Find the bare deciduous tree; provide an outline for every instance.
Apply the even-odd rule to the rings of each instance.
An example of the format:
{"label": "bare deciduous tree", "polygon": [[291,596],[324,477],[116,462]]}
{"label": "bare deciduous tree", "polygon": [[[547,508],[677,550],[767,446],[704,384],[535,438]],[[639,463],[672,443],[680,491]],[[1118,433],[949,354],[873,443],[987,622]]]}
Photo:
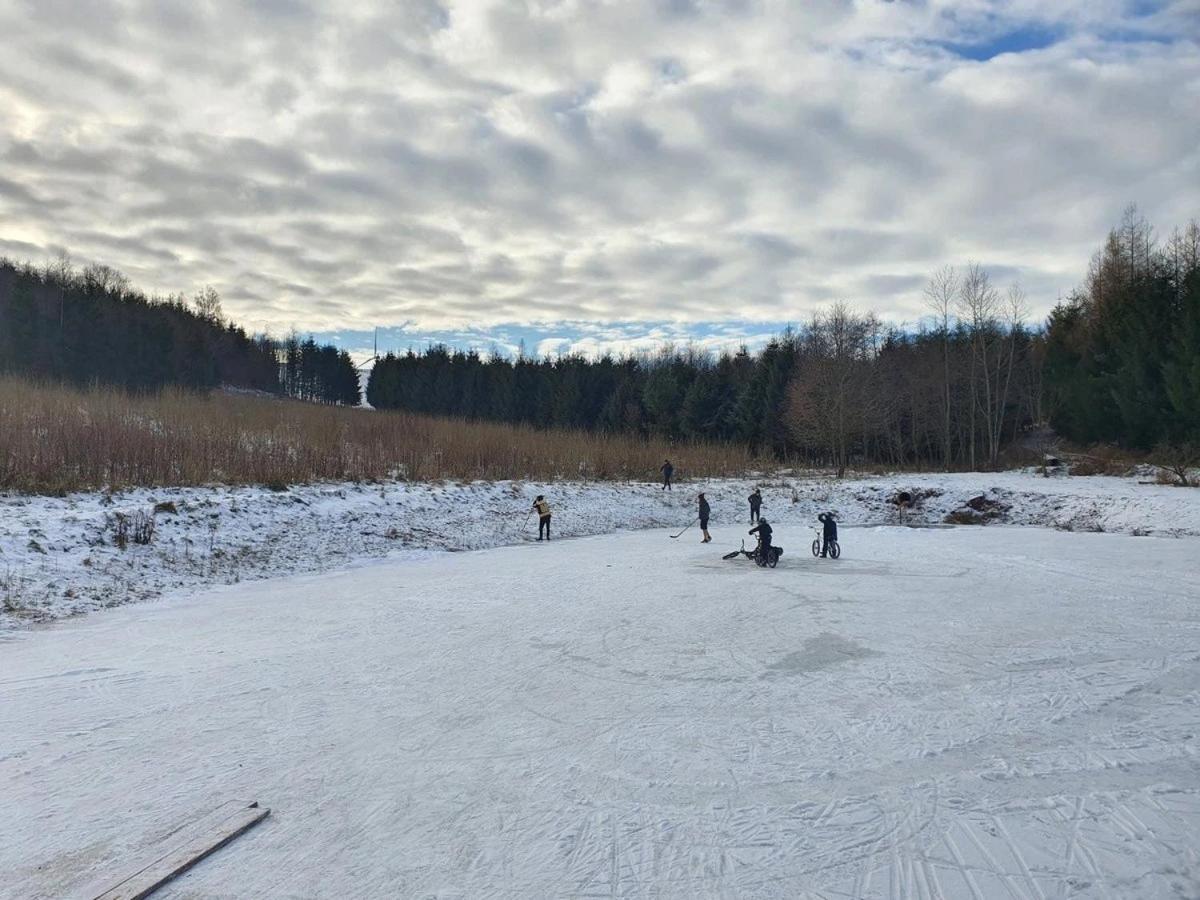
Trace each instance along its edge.
{"label": "bare deciduous tree", "polygon": [[215,323],[220,323],[224,320],[220,295],[212,285],[206,285],[203,289],[197,292],[193,299],[193,304],[198,315]]}
{"label": "bare deciduous tree", "polygon": [[119,271],[107,265],[101,264],[90,264],[83,269],[82,276],[82,282],[87,289],[100,293],[107,292],[118,294],[124,294],[130,290],[130,281],[128,277]]}
{"label": "bare deciduous tree", "polygon": [[59,312],[59,329],[61,342],[65,326],[65,300],[68,287],[73,283],[75,276],[73,264],[69,253],[64,250],[60,250],[54,261],[46,264],[44,274],[47,283],[58,286]]}
{"label": "bare deciduous tree", "polygon": [[971,263],[963,277],[957,303],[959,315],[968,331],[971,350],[970,379],[970,466],[976,468],[976,448],[978,441],[978,420],[982,418],[987,461],[990,468],[998,465],[1004,423],[1016,351],[1016,345],[1026,313],[1025,295],[1019,285],[1013,285],[1003,300],[991,283],[989,274],[978,263]]}
{"label": "bare deciduous tree", "polygon": [[996,319],[998,296],[990,281],[988,273],[977,263],[971,262],[962,279],[957,301],[958,316],[968,330],[971,349],[969,380],[970,401],[969,408],[969,463],[971,470],[976,468],[976,450],[978,442],[977,413],[982,409],[986,421],[991,422],[990,408],[984,405],[990,401],[990,359],[994,334],[997,330]]}
{"label": "bare deciduous tree", "polygon": [[787,407],[788,428],[799,441],[828,452],[839,478],[845,475],[854,439],[862,434],[875,406],[877,394],[873,389],[873,372],[871,362],[875,354],[879,324],[874,316],[854,314],[844,303],[836,303],[826,312],[816,314],[802,339],[801,353],[790,389]]}
{"label": "bare deciduous tree", "polygon": [[953,311],[957,302],[960,288],[958,276],[953,267],[946,266],[934,273],[924,291],[927,306],[935,317],[935,323],[941,339],[943,352],[942,411],[942,461],[944,470],[949,470],[951,459],[951,390],[950,357],[950,325]]}

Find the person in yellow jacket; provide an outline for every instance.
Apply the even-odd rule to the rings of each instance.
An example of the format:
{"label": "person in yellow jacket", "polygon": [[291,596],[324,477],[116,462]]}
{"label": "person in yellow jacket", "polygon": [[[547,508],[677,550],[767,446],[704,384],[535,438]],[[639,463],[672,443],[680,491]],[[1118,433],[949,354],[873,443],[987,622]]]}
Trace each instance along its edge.
{"label": "person in yellow jacket", "polygon": [[538,495],[535,500],[532,508],[538,512],[539,516],[539,534],[537,540],[539,541],[543,540],[543,532],[547,541],[550,539],[551,508],[542,495]]}

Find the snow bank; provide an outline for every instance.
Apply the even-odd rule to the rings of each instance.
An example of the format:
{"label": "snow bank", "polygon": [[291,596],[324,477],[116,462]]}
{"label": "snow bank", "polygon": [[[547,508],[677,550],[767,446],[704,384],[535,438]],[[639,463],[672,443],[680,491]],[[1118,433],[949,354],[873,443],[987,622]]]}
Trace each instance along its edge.
{"label": "snow bank", "polygon": [[[254,487],[155,489],[113,494],[76,494],[61,498],[0,496],[0,629],[216,584],[350,566],[379,558],[494,547],[533,539],[537,523],[526,515],[536,493],[545,493],[554,508],[555,537],[594,535],[629,529],[684,526],[694,518],[695,492],[705,489],[713,509],[712,532],[719,543],[737,547],[748,519],[746,497],[754,483],[763,487],[764,515],[782,524],[808,524],[823,510],[834,510],[844,527],[899,522],[893,499],[902,490],[914,495],[914,505],[905,516],[908,524],[938,524],[979,496],[983,514],[966,513],[960,520],[1054,527],[1067,530],[1182,536],[1200,534],[1200,491],[1139,483],[1136,479],[1101,477],[1043,478],[1030,473],[897,475],[839,481],[816,475],[778,475],[755,480],[694,482],[667,493],[650,483],[486,483],[310,485],[279,492]],[[150,545],[117,546],[114,527],[118,517],[155,510],[156,533]]]}

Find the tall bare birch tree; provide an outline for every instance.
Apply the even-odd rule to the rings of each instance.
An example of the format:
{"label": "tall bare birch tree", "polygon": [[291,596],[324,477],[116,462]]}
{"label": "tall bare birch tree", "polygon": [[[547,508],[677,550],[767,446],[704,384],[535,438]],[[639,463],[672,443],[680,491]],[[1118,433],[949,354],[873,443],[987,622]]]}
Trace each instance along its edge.
{"label": "tall bare birch tree", "polygon": [[952,266],[946,266],[934,273],[924,291],[927,306],[933,315],[941,341],[943,370],[942,375],[942,468],[948,472],[951,464],[951,405],[950,328],[953,311],[958,300],[960,287],[958,275]]}

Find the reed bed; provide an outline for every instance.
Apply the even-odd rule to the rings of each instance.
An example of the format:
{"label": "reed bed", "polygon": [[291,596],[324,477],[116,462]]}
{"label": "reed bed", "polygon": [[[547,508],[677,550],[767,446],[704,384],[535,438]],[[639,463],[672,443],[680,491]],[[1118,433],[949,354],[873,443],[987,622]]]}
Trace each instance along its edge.
{"label": "reed bed", "polygon": [[664,458],[670,457],[682,477],[740,476],[754,467],[745,448],[715,444],[682,444],[573,431],[544,431],[525,427],[317,405],[262,396],[168,390],[149,395],[132,395],[106,386],[83,389],[0,376],[0,490],[48,494],[83,490],[211,484],[261,484],[274,486],[321,481],[528,479],[641,480],[655,478]]}

